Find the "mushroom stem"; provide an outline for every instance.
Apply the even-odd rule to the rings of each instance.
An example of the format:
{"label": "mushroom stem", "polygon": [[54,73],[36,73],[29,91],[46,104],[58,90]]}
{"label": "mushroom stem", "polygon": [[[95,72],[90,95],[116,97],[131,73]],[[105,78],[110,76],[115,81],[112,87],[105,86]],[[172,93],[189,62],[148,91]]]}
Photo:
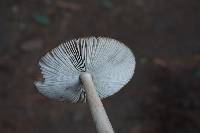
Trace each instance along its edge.
{"label": "mushroom stem", "polygon": [[102,103],[97,93],[94,85],[92,79],[91,74],[87,73],[88,72],[84,72],[80,74],[80,78],[84,87],[85,91],[86,91],[87,101],[89,105],[89,107],[91,111],[92,116],[95,123],[97,132],[100,133],[114,133],[112,126],[109,120]]}

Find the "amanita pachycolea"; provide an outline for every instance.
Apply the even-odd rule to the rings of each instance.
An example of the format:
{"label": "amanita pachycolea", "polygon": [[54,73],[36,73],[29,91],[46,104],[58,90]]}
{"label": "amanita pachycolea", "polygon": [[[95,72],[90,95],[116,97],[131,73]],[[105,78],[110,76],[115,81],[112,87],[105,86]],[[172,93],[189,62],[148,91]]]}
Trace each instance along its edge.
{"label": "amanita pachycolea", "polygon": [[43,81],[39,81],[35,82],[38,91],[49,98],[61,101],[67,100],[75,103],[78,102],[88,102],[96,127],[98,133],[114,133],[113,129],[107,116],[102,103],[100,99],[110,96],[117,92],[125,85],[126,85],[133,75],[135,67],[135,60],[134,56],[129,48],[122,43],[116,40],[108,38],[101,37],[97,38],[93,37],[87,38],[81,38],[72,40],[62,44],[55,48],[40,59],[39,63],[43,77]]}

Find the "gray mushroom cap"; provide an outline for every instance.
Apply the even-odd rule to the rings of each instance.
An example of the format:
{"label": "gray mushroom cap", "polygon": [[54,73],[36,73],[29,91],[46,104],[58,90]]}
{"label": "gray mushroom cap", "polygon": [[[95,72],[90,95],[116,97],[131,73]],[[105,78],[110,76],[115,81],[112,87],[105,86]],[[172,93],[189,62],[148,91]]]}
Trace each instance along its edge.
{"label": "gray mushroom cap", "polygon": [[86,101],[86,94],[79,77],[82,72],[87,72],[91,74],[96,90],[98,94],[101,99],[105,98],[117,92],[125,85],[126,85],[133,75],[135,67],[135,60],[134,56],[129,48],[122,43],[116,40],[108,38],[101,37],[97,38],[93,37],[87,38],[81,38],[72,40],[62,44],[50,51],[45,56],[40,59],[39,63],[42,75],[43,75],[43,81],[36,81],[35,84],[39,92],[48,97],[59,101],[68,100],[72,102],[82,102]]}

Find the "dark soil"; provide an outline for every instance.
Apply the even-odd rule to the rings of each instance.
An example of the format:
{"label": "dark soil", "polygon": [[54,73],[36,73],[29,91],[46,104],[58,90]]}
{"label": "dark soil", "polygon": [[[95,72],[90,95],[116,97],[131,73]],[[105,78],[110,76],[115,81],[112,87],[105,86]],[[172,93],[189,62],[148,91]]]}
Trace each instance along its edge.
{"label": "dark soil", "polygon": [[40,57],[49,50],[57,46],[64,41],[74,38],[90,36],[104,36],[114,38],[123,42],[131,48],[135,55],[137,64],[134,77],[122,90],[115,95],[104,100],[103,102],[115,131],[121,133],[200,133],[200,0],[101,0],[96,0],[92,1],[86,0],[60,0],[56,1],[50,0],[1,0],[0,3],[0,107],[0,132],[5,133],[72,133],[94,133],[95,129],[87,104],[73,104],[66,102],[56,102],[48,99],[39,94],[32,83],[40,77],[40,72],[37,64]]}

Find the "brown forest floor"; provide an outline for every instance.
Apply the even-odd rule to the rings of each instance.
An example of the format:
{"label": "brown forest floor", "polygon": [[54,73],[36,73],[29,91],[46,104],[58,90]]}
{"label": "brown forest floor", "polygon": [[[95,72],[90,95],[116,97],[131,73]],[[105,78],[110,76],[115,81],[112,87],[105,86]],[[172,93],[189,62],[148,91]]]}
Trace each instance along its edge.
{"label": "brown forest floor", "polygon": [[88,0],[80,1],[82,0],[60,0],[56,1],[50,0],[1,0],[0,3],[0,132],[5,133],[72,133],[93,133],[95,130],[90,113],[86,104],[73,104],[65,102],[56,102],[48,99],[40,95],[35,88],[33,83],[39,76],[38,60],[42,55],[62,42],[69,39],[88,36],[103,36],[115,38],[123,42],[129,46],[135,54],[137,64],[134,77],[127,86],[114,96],[103,100],[107,112],[115,130],[120,133],[200,133],[200,0],[96,0],[92,1]]}

